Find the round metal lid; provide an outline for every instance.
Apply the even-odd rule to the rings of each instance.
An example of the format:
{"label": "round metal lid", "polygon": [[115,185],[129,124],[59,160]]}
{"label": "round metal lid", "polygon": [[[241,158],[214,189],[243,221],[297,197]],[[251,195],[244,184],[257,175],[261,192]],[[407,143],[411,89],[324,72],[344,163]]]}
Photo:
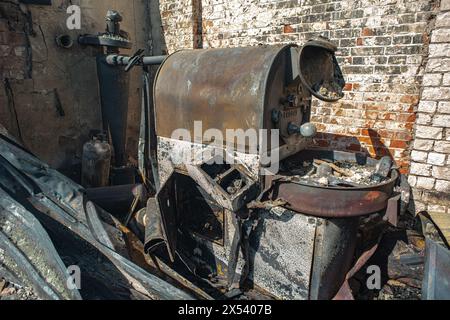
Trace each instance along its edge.
{"label": "round metal lid", "polygon": [[337,47],[325,38],[311,39],[301,48],[299,55],[299,60],[300,78],[304,86],[317,98],[323,101],[330,102],[335,102],[344,97],[343,90],[345,83],[341,70],[335,56],[335,52],[337,51]]}

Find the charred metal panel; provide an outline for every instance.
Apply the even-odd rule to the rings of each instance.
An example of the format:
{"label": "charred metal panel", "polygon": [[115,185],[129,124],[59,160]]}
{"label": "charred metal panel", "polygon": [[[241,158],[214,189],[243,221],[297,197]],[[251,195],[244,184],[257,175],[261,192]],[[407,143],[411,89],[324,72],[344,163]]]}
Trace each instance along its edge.
{"label": "charred metal panel", "polygon": [[0,166],[0,276],[4,275],[5,270],[15,275],[22,285],[33,288],[34,294],[41,299],[63,299],[78,300],[82,298],[76,289],[69,290],[67,287],[67,280],[68,276],[66,267],[59,256],[46,231],[35,217],[20,204],[10,197],[1,187],[5,181],[1,177],[4,173]]}
{"label": "charred metal panel", "polygon": [[283,299],[295,299],[304,300],[308,299],[309,295],[311,267],[313,262],[315,233],[317,225],[320,219],[312,218],[279,208],[271,210],[278,211],[278,215],[267,211],[260,211],[261,219],[256,230],[251,236],[250,242],[251,246],[251,254],[254,260],[253,280],[256,285],[271,293],[278,298]]}
{"label": "charred metal panel", "polygon": [[317,229],[314,247],[314,258],[311,275],[311,286],[309,298],[313,300],[330,300],[335,296],[344,280],[353,260],[356,242],[357,233],[357,229],[359,225],[359,218],[342,218],[340,219],[322,219],[320,224]]}
{"label": "charred metal panel", "polygon": [[[216,147],[172,139],[162,137],[158,137],[158,146],[157,150],[158,162],[159,177],[161,185],[165,183],[172,173],[175,170],[182,173],[187,174],[187,169],[185,165],[187,163],[195,165],[199,165],[203,163],[202,157],[205,153],[209,154],[213,154],[217,151]],[[258,180],[258,176],[260,168],[260,159],[259,155],[248,154],[237,152],[235,152],[230,156],[236,161],[234,162],[244,167],[247,174],[254,180]],[[221,154],[225,154],[226,150],[220,149]]]}
{"label": "charred metal panel", "polygon": [[435,242],[427,238],[426,245],[426,253],[425,276],[424,276],[422,293],[425,300],[450,300],[450,251],[446,248]]}
{"label": "charred metal panel", "polygon": [[[314,256],[314,243],[317,224],[324,223],[322,219],[308,217],[277,207],[272,211],[262,210],[257,226],[250,238],[250,270],[249,279],[254,287],[265,292],[278,299],[293,299],[304,300],[309,299],[310,279]],[[229,271],[229,262],[232,255],[232,243],[237,229],[233,221],[233,212],[225,211],[224,245],[212,242],[206,242],[204,238],[195,236],[193,238],[196,244],[189,247],[183,246],[183,253],[189,257],[199,268],[206,265],[211,268],[210,272],[221,279],[226,278]],[[245,262],[241,252],[237,261],[236,272],[238,279],[243,273]]]}
{"label": "charred metal panel", "polygon": [[[218,166],[227,168],[227,170],[222,173],[224,179],[220,181],[220,177],[216,177],[215,179],[207,174],[202,168],[209,165],[205,164],[201,166],[186,165],[189,176],[201,186],[220,206],[233,212],[236,212],[252,199],[253,199],[257,196],[258,188],[256,182],[250,179],[243,171],[238,168],[240,166],[223,164]],[[232,186],[233,180],[241,183],[238,189]],[[224,181],[226,179],[231,181]]]}

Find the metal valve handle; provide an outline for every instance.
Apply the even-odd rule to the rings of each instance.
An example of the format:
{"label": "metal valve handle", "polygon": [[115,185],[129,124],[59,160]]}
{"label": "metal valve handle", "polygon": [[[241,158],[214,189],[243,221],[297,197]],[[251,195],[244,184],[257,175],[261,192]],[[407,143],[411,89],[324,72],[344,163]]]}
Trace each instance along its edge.
{"label": "metal valve handle", "polygon": [[127,72],[132,69],[135,65],[141,64],[141,61],[144,55],[144,50],[142,49],[140,49],[134,53],[133,56],[131,56],[125,68],[125,72]]}

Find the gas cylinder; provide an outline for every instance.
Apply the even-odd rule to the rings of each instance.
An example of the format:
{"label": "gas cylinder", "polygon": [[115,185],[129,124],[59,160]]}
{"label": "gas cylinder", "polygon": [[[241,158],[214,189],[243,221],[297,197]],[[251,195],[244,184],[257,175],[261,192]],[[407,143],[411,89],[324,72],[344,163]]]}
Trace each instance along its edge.
{"label": "gas cylinder", "polygon": [[82,164],[82,185],[86,188],[90,188],[105,187],[109,185],[109,179],[111,159],[111,155],[112,153],[110,144],[106,140],[105,135],[100,134],[100,135],[95,136],[89,141],[85,143],[83,147]]}

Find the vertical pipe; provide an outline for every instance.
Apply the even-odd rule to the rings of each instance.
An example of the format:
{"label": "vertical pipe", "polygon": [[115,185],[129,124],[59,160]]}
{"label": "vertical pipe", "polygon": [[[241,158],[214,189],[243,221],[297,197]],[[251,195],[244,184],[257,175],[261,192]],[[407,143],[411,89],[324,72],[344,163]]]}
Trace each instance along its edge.
{"label": "vertical pipe", "polygon": [[114,165],[121,168],[127,164],[126,149],[126,136],[127,124],[128,104],[129,82],[129,73],[124,72],[122,69],[107,64],[105,55],[99,55],[97,58],[97,66],[101,103],[102,114],[104,130],[107,131],[111,138],[114,151]]}
{"label": "vertical pipe", "polygon": [[202,1],[200,0],[192,0],[192,16],[193,38],[193,49],[199,49],[203,48],[203,41],[202,8]]}

